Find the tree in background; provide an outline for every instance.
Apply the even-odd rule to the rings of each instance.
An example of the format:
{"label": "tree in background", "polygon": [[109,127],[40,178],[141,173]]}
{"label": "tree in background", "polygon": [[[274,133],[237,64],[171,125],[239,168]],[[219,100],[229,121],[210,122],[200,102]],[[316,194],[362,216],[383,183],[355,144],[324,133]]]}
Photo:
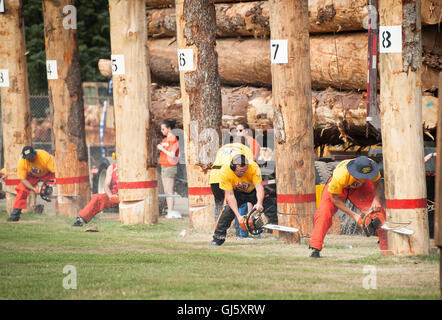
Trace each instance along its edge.
{"label": "tree in background", "polygon": [[[107,81],[100,73],[97,66],[99,58],[110,57],[110,38],[109,13],[107,1],[101,0],[77,0],[75,3],[77,10],[78,43],[81,69],[81,76],[83,81]],[[47,85],[45,56],[44,33],[42,10],[42,0],[23,0],[24,6],[24,13],[27,56],[29,86],[31,94],[46,94],[48,89]]]}

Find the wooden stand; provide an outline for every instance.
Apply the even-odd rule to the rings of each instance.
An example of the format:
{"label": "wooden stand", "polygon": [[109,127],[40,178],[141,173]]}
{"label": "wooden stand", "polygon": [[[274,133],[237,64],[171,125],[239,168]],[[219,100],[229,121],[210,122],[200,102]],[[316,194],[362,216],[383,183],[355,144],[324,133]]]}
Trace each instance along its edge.
{"label": "wooden stand", "polygon": [[[435,220],[435,226],[434,235],[435,245],[439,247],[439,251],[442,251],[442,186],[442,180],[441,176],[442,164],[442,129],[440,124],[437,129],[437,145],[436,168],[436,176],[435,181],[436,197]],[[441,299],[442,297],[442,254],[440,254],[440,277]],[[438,123],[441,124],[442,122],[442,108],[439,108],[438,113]],[[442,72],[439,72],[439,87],[442,88]],[[439,104],[442,104],[442,94],[439,94]]]}
{"label": "wooden stand", "polygon": [[48,78],[48,85],[50,102],[53,109],[53,132],[55,140],[55,164],[57,191],[58,195],[56,202],[57,215],[62,215],[74,218],[82,208],[89,202],[91,195],[89,179],[88,155],[85,136],[84,119],[84,108],[82,84],[80,73],[79,55],[77,41],[77,30],[73,28],[66,28],[63,10],[66,6],[73,5],[74,0],[43,0],[43,12],[45,31],[45,41]]}
{"label": "wooden stand", "polygon": [[158,222],[159,211],[158,204],[157,170],[154,157],[155,135],[152,131],[151,120],[151,89],[150,72],[148,64],[147,41],[147,30],[145,14],[145,0],[139,0],[127,1],[109,0],[112,57],[113,61],[113,87],[115,118],[116,144],[116,154],[118,170],[120,206],[120,219],[123,224],[153,224]]}
{"label": "wooden stand", "polygon": [[[0,74],[3,141],[4,166],[7,174],[6,185],[6,208],[9,214],[12,210],[16,195],[10,194],[15,192],[14,188],[19,182],[17,175],[17,165],[22,149],[26,145],[32,145],[31,132],[29,94],[27,71],[25,39],[23,15],[23,5],[21,0],[7,1],[5,13],[0,13],[0,43],[6,45],[0,45],[0,69],[5,71]],[[28,208],[35,203],[35,197],[29,197]]]}
{"label": "wooden stand", "polygon": [[[185,138],[185,150],[187,169],[189,207],[190,223],[193,228],[204,230],[212,230],[214,223],[214,201],[209,184],[209,171],[221,142],[221,120],[222,116],[221,91],[218,70],[217,54],[215,50],[216,26],[215,9],[212,1],[196,0],[176,0],[177,40],[178,49],[186,49],[191,50],[190,56],[183,56],[181,51],[178,59],[181,64],[180,80],[183,111],[183,127]],[[193,60],[194,67],[183,70]]]}
{"label": "wooden stand", "polygon": [[398,40],[399,53],[382,53],[380,48],[380,103],[382,123],[381,129],[382,133],[387,222],[407,225],[408,228],[416,232],[410,237],[391,232],[388,236],[389,249],[396,254],[429,254],[429,236],[427,212],[423,141],[422,126],[422,82],[420,1],[381,0],[379,4],[380,24],[380,46],[394,46],[388,41],[397,41],[393,33],[382,33],[382,26],[402,26],[402,42]]}
{"label": "wooden stand", "polygon": [[[309,42],[308,7],[307,0],[296,1],[290,0],[270,0],[270,18],[271,40],[287,40],[287,47],[286,52],[282,44],[278,47],[278,43],[273,42],[270,46],[275,46],[272,51],[273,59],[281,59],[281,63],[272,63],[272,86],[274,113],[275,153],[278,211],[279,224],[299,228],[301,233],[280,233],[285,240],[290,243],[299,243],[301,236],[310,236],[313,230],[313,217],[316,210],[313,135],[313,122],[311,88]],[[283,59],[277,54],[283,55],[287,54],[287,63],[284,63]]]}

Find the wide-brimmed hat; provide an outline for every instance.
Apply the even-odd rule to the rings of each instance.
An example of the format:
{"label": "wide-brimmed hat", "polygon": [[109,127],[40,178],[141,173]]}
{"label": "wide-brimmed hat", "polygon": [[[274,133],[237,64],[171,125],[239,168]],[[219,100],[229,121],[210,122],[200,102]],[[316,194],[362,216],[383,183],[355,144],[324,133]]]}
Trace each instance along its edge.
{"label": "wide-brimmed hat", "polygon": [[351,176],[357,179],[364,179],[369,180],[373,179],[377,177],[379,173],[379,169],[375,161],[372,160],[365,156],[360,156],[355,159],[351,160],[347,165],[347,169]]}

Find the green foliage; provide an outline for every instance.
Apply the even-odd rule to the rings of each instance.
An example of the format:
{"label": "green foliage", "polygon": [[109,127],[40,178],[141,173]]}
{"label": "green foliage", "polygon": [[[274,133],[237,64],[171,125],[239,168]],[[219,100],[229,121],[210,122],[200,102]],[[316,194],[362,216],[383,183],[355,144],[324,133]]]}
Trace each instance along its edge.
{"label": "green foliage", "polygon": [[[100,73],[98,69],[98,60],[101,58],[106,58],[110,56],[110,38],[109,15],[107,1],[101,0],[78,0],[74,2],[77,9],[77,24],[79,55],[81,68],[82,82],[93,81],[107,81]],[[29,85],[31,94],[47,93],[47,88],[46,67],[45,63],[46,57],[45,53],[44,34],[44,28],[42,12],[42,0],[23,0],[24,6],[25,33],[26,39],[26,46],[28,53],[27,57]]]}

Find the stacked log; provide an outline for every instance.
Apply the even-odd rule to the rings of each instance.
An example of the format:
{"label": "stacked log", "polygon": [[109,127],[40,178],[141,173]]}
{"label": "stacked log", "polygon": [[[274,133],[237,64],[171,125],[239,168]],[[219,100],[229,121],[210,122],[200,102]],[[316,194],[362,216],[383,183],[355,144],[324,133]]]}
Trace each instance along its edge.
{"label": "stacked log", "polygon": [[[368,0],[310,0],[308,5],[310,30],[310,52],[313,98],[315,145],[350,142],[361,145],[367,145],[380,142],[380,135],[367,126],[365,119],[366,109],[367,65],[368,37],[366,29],[368,10]],[[223,110],[223,127],[232,127],[240,120],[248,121],[252,128],[265,130],[273,127],[271,84],[269,5],[268,1],[215,0],[217,24],[217,47],[219,71],[222,84]],[[153,91],[153,103],[154,115],[174,117],[179,125],[181,120],[179,94],[175,93],[179,78],[176,49],[176,20],[173,0],[146,0],[149,39],[148,46],[152,79],[164,87]],[[423,46],[423,89],[426,93],[423,105],[423,126],[428,138],[435,134],[435,123],[430,116],[438,107],[433,96],[438,87],[438,74],[442,67],[442,36],[435,24],[441,22],[442,12],[442,1],[422,0]]]}

